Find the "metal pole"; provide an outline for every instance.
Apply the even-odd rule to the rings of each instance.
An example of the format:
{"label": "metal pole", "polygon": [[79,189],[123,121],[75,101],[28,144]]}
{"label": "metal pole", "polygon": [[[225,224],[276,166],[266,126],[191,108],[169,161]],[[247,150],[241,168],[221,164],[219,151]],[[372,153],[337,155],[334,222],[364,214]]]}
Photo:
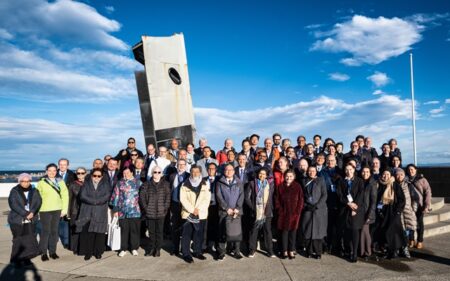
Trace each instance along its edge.
{"label": "metal pole", "polygon": [[412,117],[413,137],[413,147],[414,163],[417,167],[417,156],[416,137],[416,133],[415,114],[415,104],[414,89],[414,85],[413,66],[413,55],[414,54],[410,53],[410,58],[411,86],[412,106]]}

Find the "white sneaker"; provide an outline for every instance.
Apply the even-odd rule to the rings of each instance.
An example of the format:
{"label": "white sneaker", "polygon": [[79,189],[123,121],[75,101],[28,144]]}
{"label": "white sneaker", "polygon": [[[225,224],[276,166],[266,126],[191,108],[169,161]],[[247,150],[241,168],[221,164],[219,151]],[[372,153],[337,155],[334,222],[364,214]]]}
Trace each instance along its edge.
{"label": "white sneaker", "polygon": [[132,253],[133,256],[138,256],[139,254],[137,250],[133,250]]}
{"label": "white sneaker", "polygon": [[126,251],[119,251],[121,252],[117,255],[120,257],[123,257],[127,254]]}

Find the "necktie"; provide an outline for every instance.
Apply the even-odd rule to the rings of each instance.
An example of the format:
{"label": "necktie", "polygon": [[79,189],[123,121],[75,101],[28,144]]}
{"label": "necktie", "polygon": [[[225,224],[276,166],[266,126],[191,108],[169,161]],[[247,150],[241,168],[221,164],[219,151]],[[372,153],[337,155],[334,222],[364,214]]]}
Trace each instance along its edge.
{"label": "necktie", "polygon": [[243,170],[244,169],[240,168],[240,179],[243,180],[243,176],[244,172],[243,174]]}

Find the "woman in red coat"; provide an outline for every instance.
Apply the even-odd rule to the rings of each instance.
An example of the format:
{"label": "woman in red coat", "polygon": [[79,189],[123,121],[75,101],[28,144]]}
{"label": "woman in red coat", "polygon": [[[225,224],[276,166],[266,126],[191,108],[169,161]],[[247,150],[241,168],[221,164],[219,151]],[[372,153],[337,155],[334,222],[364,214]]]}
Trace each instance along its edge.
{"label": "woman in red coat", "polygon": [[290,260],[295,258],[294,254],[296,242],[296,235],[304,202],[302,187],[295,180],[295,172],[292,170],[287,170],[284,175],[285,181],[280,185],[276,191],[276,208],[278,212],[278,222],[277,226],[281,233],[282,259],[289,257]]}

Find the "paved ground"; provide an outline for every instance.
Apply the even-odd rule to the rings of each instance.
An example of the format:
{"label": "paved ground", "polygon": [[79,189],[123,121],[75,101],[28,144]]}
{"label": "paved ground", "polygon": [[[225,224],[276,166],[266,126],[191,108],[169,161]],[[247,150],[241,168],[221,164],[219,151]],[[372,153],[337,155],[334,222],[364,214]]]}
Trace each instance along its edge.
{"label": "paved ground", "polygon": [[450,233],[426,239],[426,249],[412,252],[412,260],[403,259],[392,261],[368,262],[360,261],[356,264],[351,264],[344,260],[333,256],[326,255],[319,261],[297,256],[295,260],[281,260],[277,258],[268,258],[258,253],[253,259],[245,258],[238,261],[229,256],[222,262],[215,261],[209,256],[207,261],[197,261],[191,265],[185,264],[181,259],[169,256],[167,252],[163,252],[161,258],[150,258],[142,256],[144,251],[140,250],[140,256],[136,257],[128,255],[123,258],[117,257],[115,253],[107,252],[102,260],[92,260],[86,263],[82,257],[74,256],[69,252],[59,247],[58,253],[62,258],[57,261],[41,262],[39,258],[33,260],[35,266],[22,270],[18,270],[8,264],[11,247],[11,235],[6,223],[6,217],[4,213],[8,208],[5,200],[0,200],[0,281],[6,280],[10,281],[29,280],[78,280],[82,281],[93,280],[99,281],[108,280],[193,280],[197,281],[204,280],[233,280],[269,280],[273,281],[280,280],[414,280],[450,280]]}

